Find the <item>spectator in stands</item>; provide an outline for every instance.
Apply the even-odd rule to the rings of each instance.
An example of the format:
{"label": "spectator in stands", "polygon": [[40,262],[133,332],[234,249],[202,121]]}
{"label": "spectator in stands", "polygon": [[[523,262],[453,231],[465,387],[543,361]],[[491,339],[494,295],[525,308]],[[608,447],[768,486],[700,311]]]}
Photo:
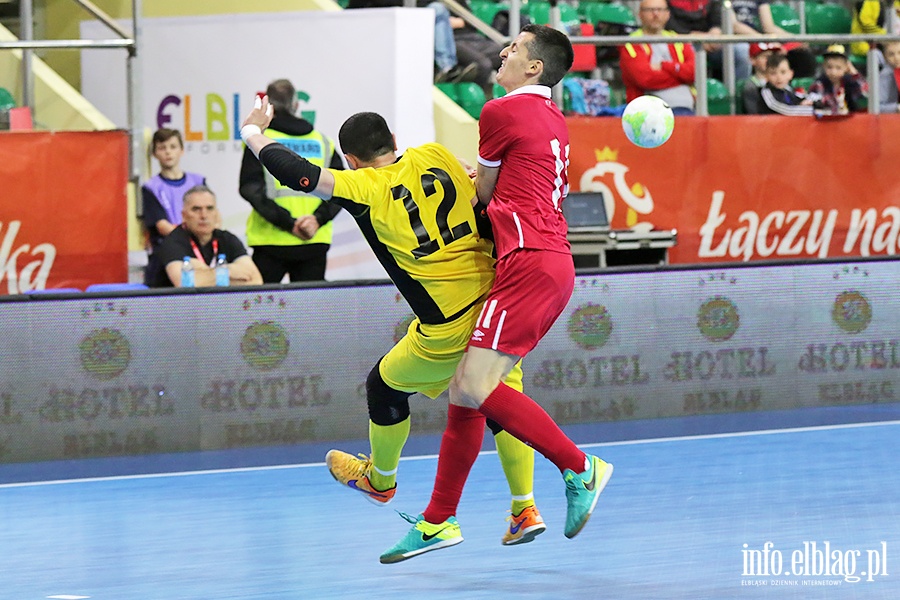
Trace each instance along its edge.
{"label": "spectator in stands", "polygon": [[[444,82],[471,81],[478,67],[470,63],[462,63],[458,61],[457,50],[451,18],[449,11],[442,2],[429,0],[417,0],[416,5],[421,8],[431,8],[435,13],[434,43],[435,83]],[[403,0],[349,0],[347,9],[362,8],[375,8],[398,7],[404,6]]]}
{"label": "spectator in stands", "polygon": [[[248,245],[253,248],[253,260],[266,283],[280,283],[287,273],[291,282],[304,281],[320,281],[325,279],[327,255],[332,239],[332,221],[340,210],[338,205],[323,202],[316,197],[296,192],[276,181],[264,168],[249,149],[245,147],[240,171],[239,194],[254,207],[247,221],[246,236]],[[288,79],[278,79],[268,84],[266,92],[274,109],[274,119],[264,134],[289,146],[296,152],[320,167],[343,169],[343,163],[333,141],[318,131],[306,120],[295,116],[298,106],[295,88]]]}
{"label": "spectator in stands", "polygon": [[851,63],[843,45],[837,44],[828,47],[823,56],[823,72],[810,87],[807,94],[813,101],[817,114],[834,115],[841,115],[865,110],[867,106],[865,101],[868,89],[866,80]]}
{"label": "spectator in stands", "polygon": [[[722,34],[722,0],[668,0],[670,16],[665,29],[682,34],[707,34],[717,36]],[[733,44],[734,51],[735,80],[745,79],[751,76],[751,70],[749,54],[749,45],[745,43]],[[704,48],[708,54],[710,67],[714,76],[723,80],[723,45],[707,43]],[[734,25],[736,21],[733,11],[729,11],[729,17]]]}
{"label": "spectator in stands", "polygon": [[163,239],[181,223],[183,197],[186,191],[197,185],[206,184],[205,176],[183,171],[180,164],[184,151],[184,145],[180,130],[162,128],[153,134],[151,144],[152,156],[159,162],[160,172],[142,185],[142,218],[149,235],[148,263],[145,272],[145,283],[150,287],[162,271],[162,266],[156,258],[156,252]]}
{"label": "spectator in stands", "polygon": [[160,245],[157,252],[164,269],[150,287],[180,287],[183,261],[188,256],[195,273],[195,287],[215,286],[215,267],[218,254],[224,254],[229,265],[230,285],[257,285],[262,283],[262,277],[239,239],[229,232],[216,228],[219,218],[215,195],[206,185],[199,185],[191,188],[184,195],[181,225],[175,228]]}
{"label": "spectator in stands", "polygon": [[[779,27],[774,20],[769,0],[732,0],[733,9],[737,20],[734,26],[734,34],[757,35],[761,32],[764,33],[790,37],[792,34]],[[811,77],[815,76],[817,65],[814,55],[807,46],[797,43],[783,43],[783,49],[787,54],[791,68],[796,77]]]}
{"label": "spectator in stands", "polygon": [[755,43],[750,45],[749,54],[754,73],[744,82],[741,93],[744,114],[762,114],[760,91],[766,84],[766,66],[768,58],[773,52],[781,52],[781,44],[776,42],[770,43]]}
{"label": "spectator in stands", "polygon": [[790,83],[794,76],[787,57],[784,53],[772,53],[767,60],[767,68],[766,73],[767,83],[760,91],[761,102],[760,106],[761,114],[779,114],[789,116],[813,116],[812,100],[795,92]]}
{"label": "spectator in stands", "polygon": [[[450,21],[452,28],[459,64],[475,66],[471,79],[484,89],[487,100],[493,97],[493,85],[495,74],[499,70],[501,63],[500,53],[504,47],[500,44],[483,35],[461,18],[456,16],[451,16]],[[466,9],[470,8],[466,0],[461,0],[460,2]]]}
{"label": "spectator in stands", "polygon": [[[695,70],[694,53],[692,45],[662,40],[658,43],[646,44],[626,43],[619,51],[622,78],[626,88],[626,97],[628,101],[645,94],[657,96],[667,102],[677,116],[694,114],[695,100],[693,85]],[[632,33],[633,36],[651,36],[674,37],[678,34],[663,29],[669,18],[669,10],[665,0],[641,0],[639,12],[642,28]]]}
{"label": "spectator in stands", "polygon": [[[886,34],[885,19],[889,12],[888,4],[882,0],[859,0],[852,5],[853,11],[853,17],[851,23],[851,34]],[[856,56],[866,56],[870,48],[868,41],[860,41],[851,43],[851,53]]]}
{"label": "spectator in stands", "polygon": [[881,113],[895,113],[900,112],[900,104],[897,103],[900,98],[900,42],[888,42],[883,47],[883,53],[887,64],[881,71],[879,75],[880,79],[880,90],[879,105]]}

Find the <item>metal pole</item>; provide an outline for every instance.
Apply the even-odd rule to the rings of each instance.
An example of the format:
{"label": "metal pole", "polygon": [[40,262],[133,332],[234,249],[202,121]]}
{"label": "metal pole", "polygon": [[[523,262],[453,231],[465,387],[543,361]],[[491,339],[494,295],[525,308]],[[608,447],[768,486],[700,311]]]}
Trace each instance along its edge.
{"label": "metal pole", "polygon": [[[30,107],[33,120],[35,117],[34,79],[32,65],[33,52],[28,49],[23,49],[22,54],[22,102],[23,106]],[[31,0],[20,0],[20,37],[26,41],[33,41],[33,8]]]}
{"label": "metal pole", "polygon": [[[730,114],[734,115],[736,111],[736,90],[734,52],[734,45],[730,44],[725,44],[722,48],[723,79],[729,95],[729,110]],[[733,35],[732,8],[732,4],[731,0],[724,0],[722,7],[722,30],[725,35]]]}
{"label": "metal pole", "polygon": [[707,54],[702,43],[695,43],[695,85],[697,93],[697,97],[695,114],[699,116],[708,116],[707,72]]}
{"label": "metal pole", "polygon": [[878,50],[876,50],[874,43],[870,43],[870,48],[867,54],[867,67],[866,76],[869,88],[868,112],[871,114],[880,114],[880,109],[879,101],[880,97],[880,82],[878,60]]}
{"label": "metal pole", "polygon": [[521,0],[511,0],[509,10],[509,17],[508,36],[510,40],[516,39],[520,31]]}
{"label": "metal pole", "polygon": [[[558,0],[550,0],[550,26],[555,29],[565,32],[561,25],[561,20],[560,9],[558,5]],[[562,84],[561,82],[551,88],[551,97],[561,111],[564,107],[564,97]]]}
{"label": "metal pole", "polygon": [[[141,72],[138,54],[139,49],[141,14],[141,0],[132,0],[132,36],[134,44],[129,50],[127,61],[127,79],[128,128],[131,136],[130,168],[131,178],[137,187],[143,170],[143,128],[141,99]],[[142,213],[141,203],[136,195],[138,216]]]}

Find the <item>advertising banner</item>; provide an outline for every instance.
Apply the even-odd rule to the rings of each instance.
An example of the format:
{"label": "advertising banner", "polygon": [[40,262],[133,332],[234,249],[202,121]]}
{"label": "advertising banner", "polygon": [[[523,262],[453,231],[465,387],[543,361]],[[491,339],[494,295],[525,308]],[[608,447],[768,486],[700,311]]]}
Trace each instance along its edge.
{"label": "advertising banner", "polygon": [[[406,332],[413,315],[392,284],[366,286],[153,294],[117,298],[49,300],[41,297],[0,303],[0,327],[6,336],[0,352],[0,463],[285,445],[328,440],[365,439],[368,430],[364,380],[374,365]],[[895,316],[900,312],[900,262],[884,260],[794,265],[607,273],[578,277],[571,301],[550,332],[524,361],[525,390],[562,425],[843,406],[884,406],[883,418],[897,418],[900,398],[900,333]],[[434,401],[415,394],[410,401],[413,433],[441,433],[446,421],[447,393]]]}
{"label": "advertising banner", "polygon": [[669,251],[669,263],[690,263],[890,255],[900,254],[900,180],[893,174],[900,157],[900,116],[858,114],[835,122],[777,116],[678,118],[671,139],[658,149],[642,149],[628,142],[618,118],[568,118],[571,139],[569,177],[572,190],[602,192],[613,229],[677,229],[677,245]]}
{"label": "advertising banner", "polygon": [[0,294],[15,294],[37,289],[71,287],[84,289],[91,283],[127,282],[127,230],[126,195],[128,148],[127,134],[122,131],[101,132],[25,132],[0,135],[0,228]]}
{"label": "advertising banner", "polygon": [[[201,173],[216,193],[225,228],[242,238],[251,206],[237,193],[243,147],[238,131],[256,96],[272,81],[287,77],[296,88],[300,115],[337,144],[340,125],[356,112],[371,111],[383,115],[394,133],[400,150],[435,140],[432,104],[433,13],[430,9],[392,8],[330,12],[318,11],[155,18],[141,20],[141,50],[138,55],[142,125],[150,132],[163,127],[178,129],[183,134],[186,152],[180,165],[187,171]],[[119,126],[127,125],[125,60],[115,53],[82,52],[82,88],[84,96]],[[388,278],[349,215],[342,211],[336,219],[327,273],[328,280]],[[82,21],[81,29],[83,39],[106,39],[110,32],[101,22]],[[151,159],[149,177],[158,172],[158,163]],[[128,30],[132,24],[122,21],[121,26]]]}

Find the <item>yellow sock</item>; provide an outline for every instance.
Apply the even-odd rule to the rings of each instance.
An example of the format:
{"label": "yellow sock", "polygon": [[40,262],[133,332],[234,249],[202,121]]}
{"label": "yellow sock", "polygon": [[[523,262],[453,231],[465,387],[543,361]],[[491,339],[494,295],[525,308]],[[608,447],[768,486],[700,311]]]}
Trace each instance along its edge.
{"label": "yellow sock", "polygon": [[386,490],[391,488],[395,485],[400,456],[410,431],[410,419],[408,416],[404,421],[390,426],[382,426],[369,421],[369,435],[372,454],[373,467],[369,479],[373,487],[378,490]]}
{"label": "yellow sock", "polygon": [[516,515],[526,508],[535,504],[533,494],[534,450],[507,432],[503,431],[495,436],[495,441],[500,461],[507,479],[512,497],[511,511]]}

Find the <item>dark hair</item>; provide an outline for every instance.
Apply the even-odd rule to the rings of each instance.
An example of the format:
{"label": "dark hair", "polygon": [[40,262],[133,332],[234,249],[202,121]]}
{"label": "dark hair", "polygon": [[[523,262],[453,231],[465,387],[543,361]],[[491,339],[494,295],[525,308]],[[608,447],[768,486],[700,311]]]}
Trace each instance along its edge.
{"label": "dark hair", "polygon": [[393,151],[394,147],[393,137],[387,123],[381,115],[371,112],[362,112],[353,115],[347,119],[341,127],[339,133],[339,142],[343,153],[355,155],[360,161],[369,162],[380,156]]}
{"label": "dark hair", "polygon": [[294,103],[296,99],[296,91],[292,83],[286,79],[278,79],[268,84],[266,92],[270,103],[273,107],[275,112],[283,112],[292,113],[294,108]]}
{"label": "dark hair", "polygon": [[542,25],[528,24],[521,31],[530,33],[535,37],[525,45],[528,51],[528,57],[532,60],[539,60],[543,62],[543,71],[538,83],[552,87],[559,83],[572,66],[574,58],[573,48],[567,34],[550,27]]}
{"label": "dark hair", "polygon": [[200,193],[207,193],[211,194],[214,198],[216,197],[215,193],[205,184],[201,184],[193,186],[189,189],[183,194],[182,201],[184,203],[186,202],[189,196]]}
{"label": "dark hair", "polygon": [[787,55],[780,52],[774,52],[769,55],[766,61],[766,70],[778,68],[783,62],[788,62],[788,58]]}
{"label": "dark hair", "polygon": [[163,143],[173,138],[178,140],[180,147],[184,148],[183,140],[179,130],[166,128],[162,128],[153,133],[151,148],[154,152],[157,144]]}

